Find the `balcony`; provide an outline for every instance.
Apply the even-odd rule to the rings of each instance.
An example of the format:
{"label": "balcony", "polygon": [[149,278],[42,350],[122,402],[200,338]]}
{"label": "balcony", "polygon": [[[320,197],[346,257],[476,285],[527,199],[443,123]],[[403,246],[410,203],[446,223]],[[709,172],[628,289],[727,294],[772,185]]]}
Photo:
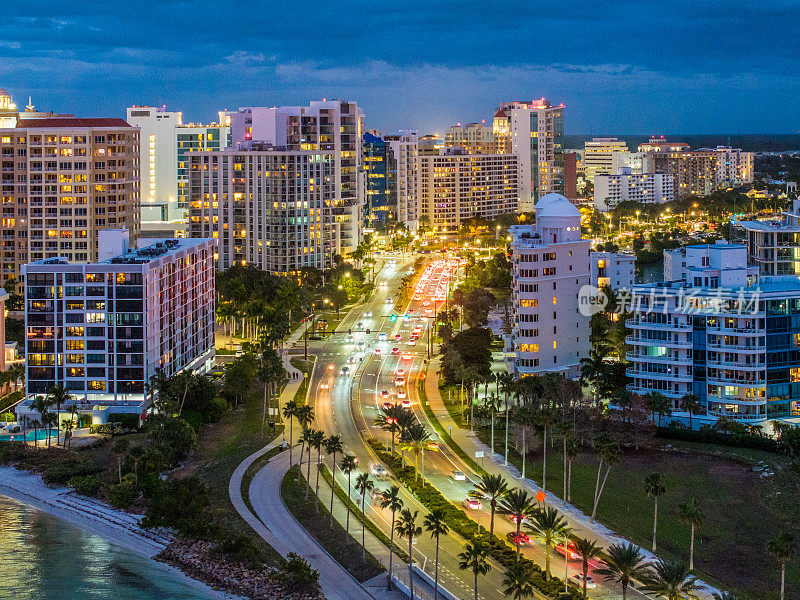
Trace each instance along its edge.
{"label": "balcony", "polygon": [[689,349],[693,348],[693,342],[690,340],[658,340],[636,337],[629,335],[626,338],[626,343],[635,345],[658,346]]}
{"label": "balcony", "polygon": [[707,348],[714,349],[728,350],[743,353],[765,353],[765,345],[747,345],[749,346],[727,344],[720,342],[707,342]]}
{"label": "balcony", "polygon": [[[718,418],[723,417],[739,421],[752,422],[766,421],[766,415],[757,413],[751,414],[725,411],[724,409],[720,410],[708,409],[707,414]],[[761,402],[758,404],[765,404],[765,402]]]}
{"label": "balcony", "polygon": [[627,327],[632,327],[663,330],[673,330],[684,331],[693,329],[691,323],[652,323],[647,321],[636,319],[629,319],[626,323]]}

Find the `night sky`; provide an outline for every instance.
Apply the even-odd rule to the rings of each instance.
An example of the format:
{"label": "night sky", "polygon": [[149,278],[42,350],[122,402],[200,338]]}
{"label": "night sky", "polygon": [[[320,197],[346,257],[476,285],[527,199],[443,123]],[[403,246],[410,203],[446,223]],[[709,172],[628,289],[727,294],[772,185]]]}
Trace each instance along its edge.
{"label": "night sky", "polygon": [[507,2],[436,1],[362,2],[358,1],[194,2],[13,2],[3,1],[0,34],[0,82],[22,107],[30,94],[36,107],[87,116],[124,116],[125,107],[134,104],[163,105],[184,112],[184,121],[211,121],[220,109],[251,105],[304,104],[319,97],[355,99],[366,110],[366,127],[383,130],[416,129],[422,133],[442,132],[450,123],[489,120],[498,101],[544,97],[566,105],[566,133],[624,134],[643,133],[791,133],[800,130],[800,2],[679,0]]}

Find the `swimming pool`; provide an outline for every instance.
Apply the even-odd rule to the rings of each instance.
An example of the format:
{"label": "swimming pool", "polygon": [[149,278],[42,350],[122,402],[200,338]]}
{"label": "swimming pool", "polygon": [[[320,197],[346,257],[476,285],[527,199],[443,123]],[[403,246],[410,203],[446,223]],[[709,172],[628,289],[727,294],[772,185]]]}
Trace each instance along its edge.
{"label": "swimming pool", "polygon": [[[34,431],[29,429],[26,433],[25,438],[27,441],[40,440],[46,440],[48,436],[48,430],[41,429]],[[15,434],[10,434],[0,435],[0,441],[22,441],[22,433],[17,433]],[[57,432],[56,428],[49,430],[50,436],[55,436]]]}

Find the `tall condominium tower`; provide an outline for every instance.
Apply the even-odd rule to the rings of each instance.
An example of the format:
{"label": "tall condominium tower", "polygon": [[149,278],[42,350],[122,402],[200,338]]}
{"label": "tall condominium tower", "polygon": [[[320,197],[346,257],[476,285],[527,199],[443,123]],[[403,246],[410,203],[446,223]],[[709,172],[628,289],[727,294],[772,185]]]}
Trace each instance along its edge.
{"label": "tall condominium tower", "polygon": [[140,167],[141,173],[142,237],[184,237],[187,228],[189,193],[188,185],[189,173],[188,153],[198,151],[224,149],[230,128],[213,123],[208,125],[182,123],[182,112],[169,112],[164,107],[134,106],[127,109],[127,123],[140,128]]}
{"label": "tall condominium tower", "polygon": [[520,173],[519,181],[520,211],[531,211],[539,197],[550,192],[564,193],[563,161],[564,105],[553,106],[543,98],[539,100],[502,103],[495,113],[493,126],[499,153],[511,152],[518,157]]}
{"label": "tall condominium tower", "polygon": [[594,184],[595,175],[602,174],[606,175],[613,173],[613,154],[628,151],[626,142],[613,137],[603,137],[601,138],[594,138],[590,141],[585,141],[583,159],[585,171],[585,178]]}

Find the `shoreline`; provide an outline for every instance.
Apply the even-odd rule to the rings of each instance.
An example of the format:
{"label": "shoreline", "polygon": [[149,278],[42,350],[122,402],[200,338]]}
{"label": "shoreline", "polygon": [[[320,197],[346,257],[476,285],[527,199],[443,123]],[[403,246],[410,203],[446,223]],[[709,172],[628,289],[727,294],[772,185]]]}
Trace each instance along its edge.
{"label": "shoreline", "polygon": [[161,532],[152,532],[138,526],[138,516],[114,508],[96,499],[77,495],[71,488],[46,486],[39,475],[4,466],[0,470],[0,494],[61,520],[77,528],[93,534],[140,557],[145,558],[183,582],[202,591],[210,598],[221,600],[241,599],[239,596],[213,589],[205,583],[189,576],[178,568],[159,560],[154,557],[173,541],[172,536]]}

